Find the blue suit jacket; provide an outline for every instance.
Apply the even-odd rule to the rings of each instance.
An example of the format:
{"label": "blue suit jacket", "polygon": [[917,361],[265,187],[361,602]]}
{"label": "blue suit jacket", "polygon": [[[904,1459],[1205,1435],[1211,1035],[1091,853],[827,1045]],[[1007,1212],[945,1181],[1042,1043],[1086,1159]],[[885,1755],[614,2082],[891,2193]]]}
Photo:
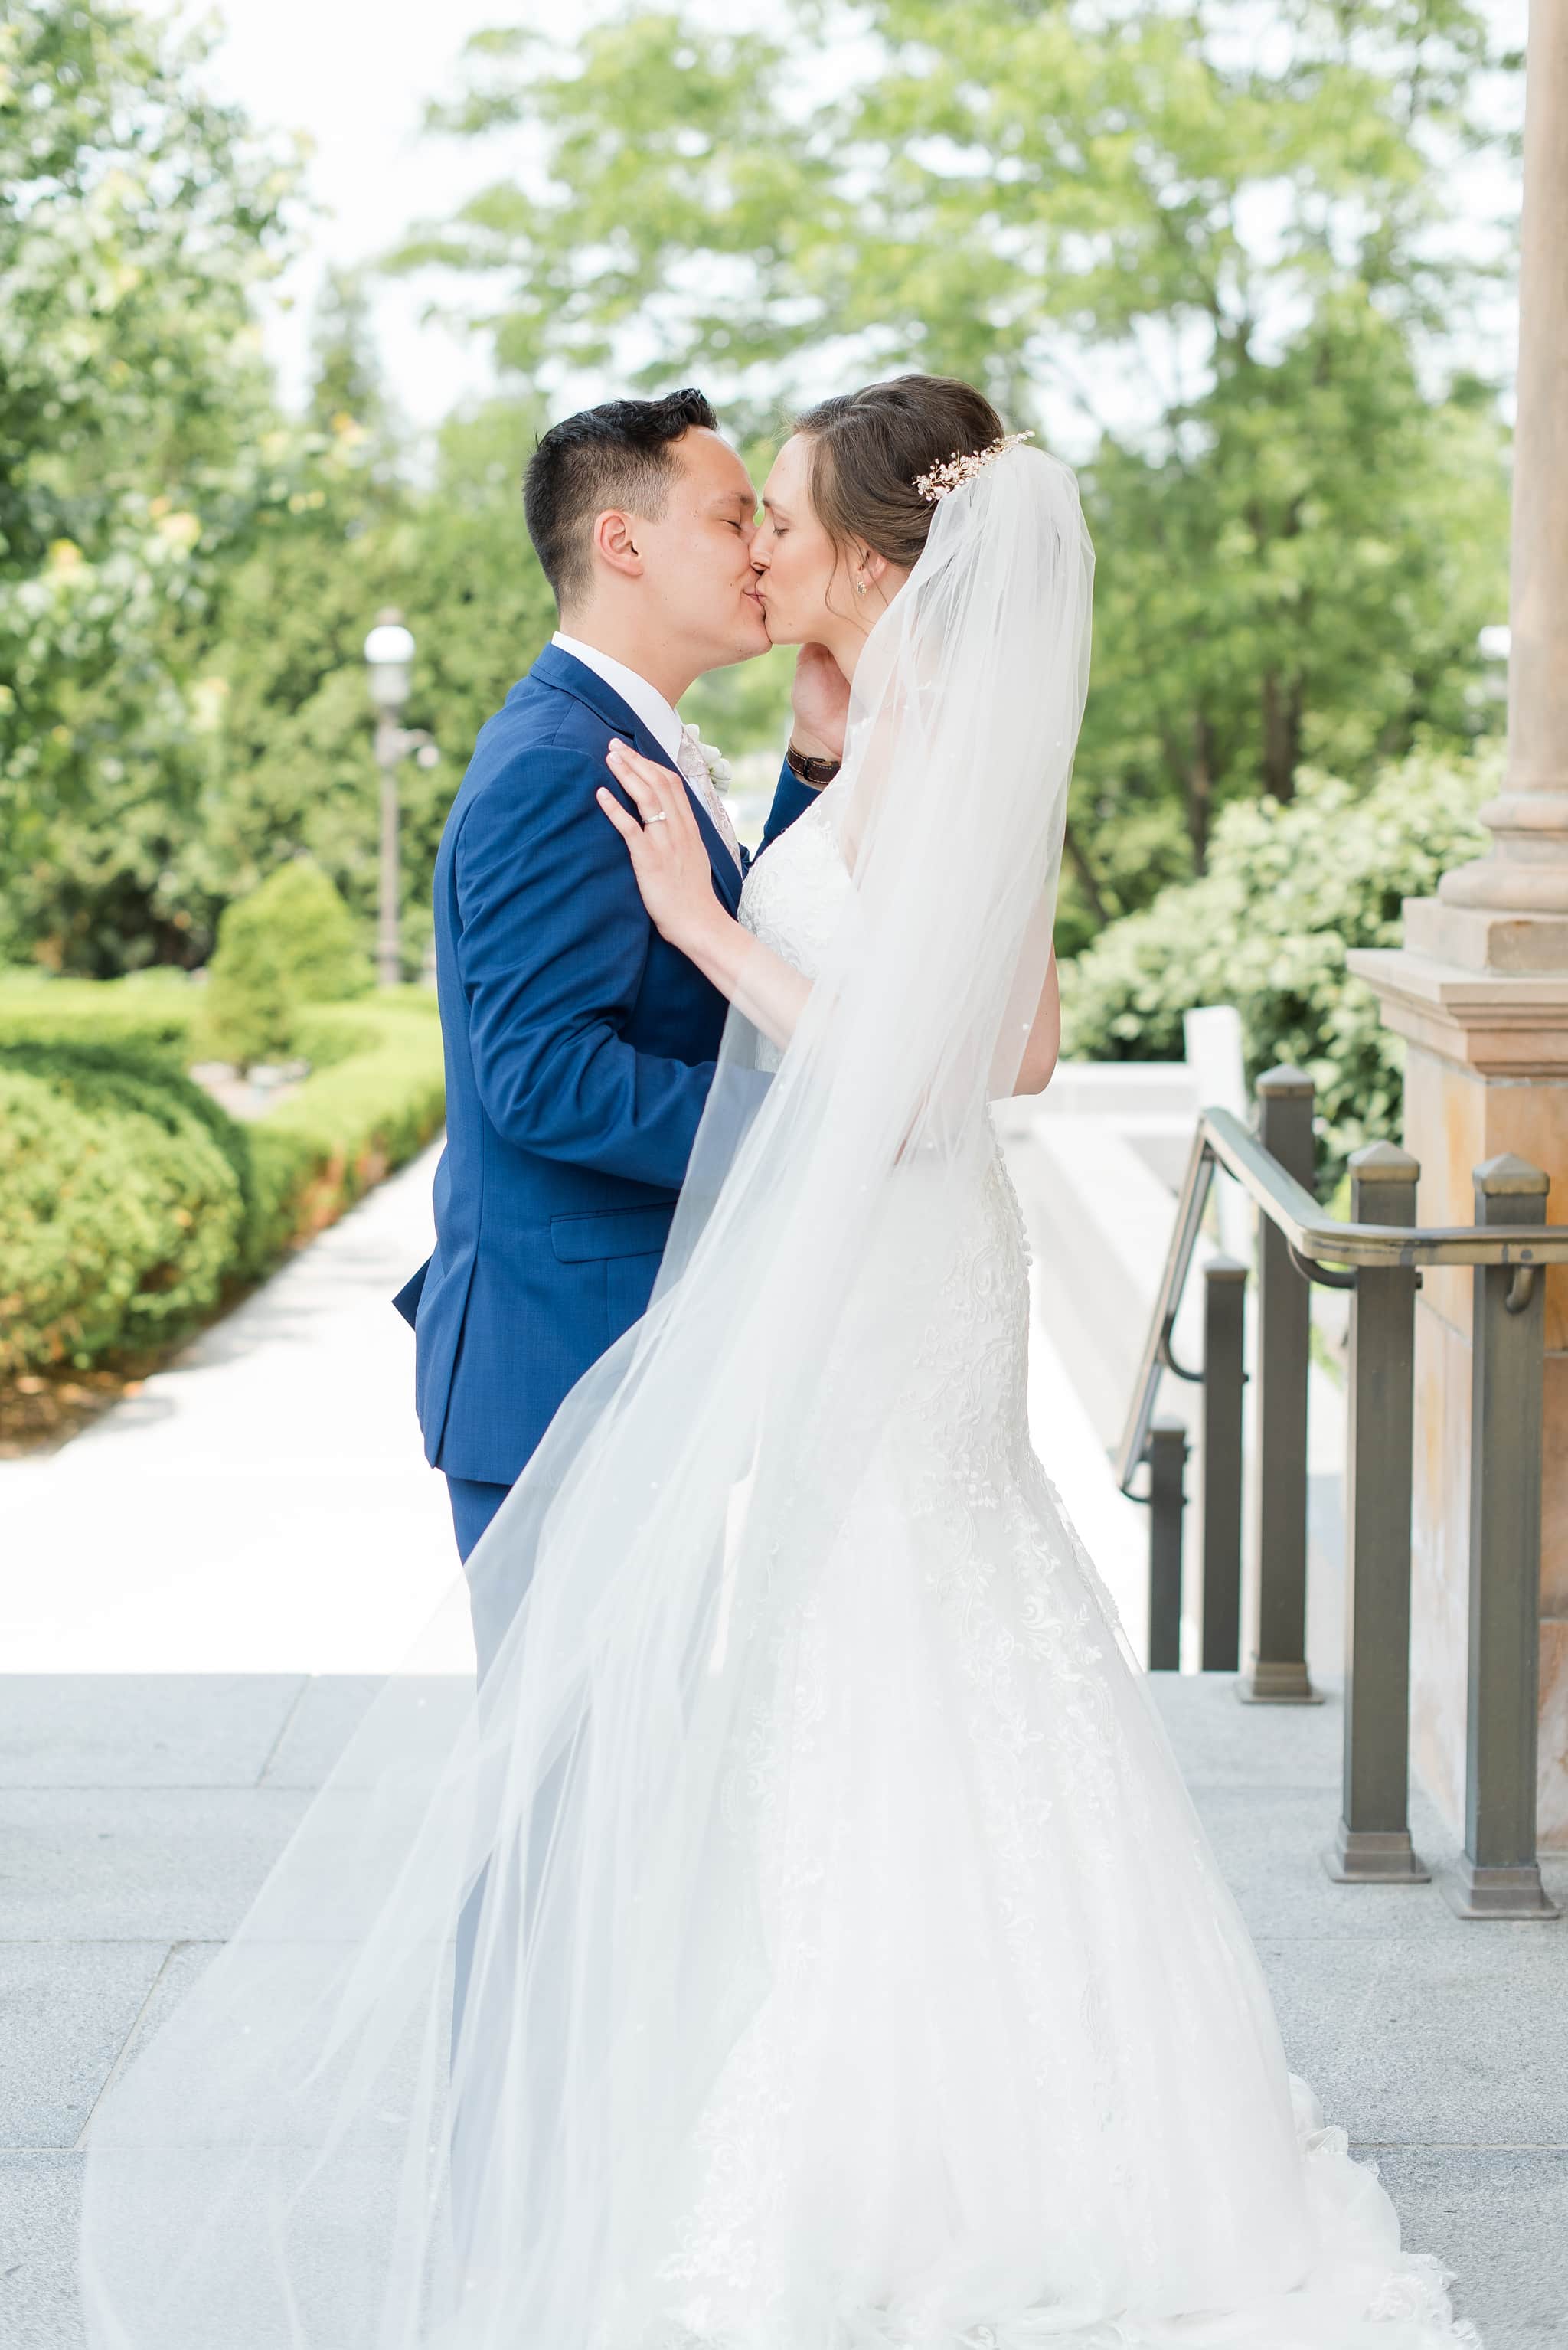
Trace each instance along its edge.
{"label": "blue suit jacket", "polygon": [[[612,733],[668,767],[667,756],[621,699],[580,661],[551,645],[483,729],[443,832],[434,878],[435,947],[446,1077],[447,1139],[434,1179],[435,1252],[394,1302],[416,1328],[416,1399],[428,1459],[453,1477],[508,1484],[517,1477],[570,1387],[646,1309],[711,1078],[728,1005],[708,981],[654,931],[640,899],[624,844],[596,802]],[[742,881],[711,820],[692,795],[720,896],[734,910]],[[764,847],[815,796],[784,767],[763,838]]]}

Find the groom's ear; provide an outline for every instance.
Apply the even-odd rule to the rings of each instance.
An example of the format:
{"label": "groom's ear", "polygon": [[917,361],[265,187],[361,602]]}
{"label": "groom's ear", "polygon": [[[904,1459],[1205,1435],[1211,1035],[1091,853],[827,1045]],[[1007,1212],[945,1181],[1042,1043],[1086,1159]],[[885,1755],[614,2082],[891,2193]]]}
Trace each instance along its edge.
{"label": "groom's ear", "polygon": [[641,526],[637,517],[623,510],[609,509],[595,516],[590,541],[595,557],[623,577],[641,577],[644,568],[644,557],[639,543]]}

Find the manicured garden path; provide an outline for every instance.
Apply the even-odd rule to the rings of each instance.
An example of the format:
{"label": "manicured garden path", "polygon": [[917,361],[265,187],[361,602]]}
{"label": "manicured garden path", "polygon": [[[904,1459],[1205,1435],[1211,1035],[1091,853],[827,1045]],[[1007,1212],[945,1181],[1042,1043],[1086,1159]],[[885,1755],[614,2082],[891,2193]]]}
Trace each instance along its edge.
{"label": "manicured garden path", "polygon": [[412,1336],[388,1301],[430,1247],[432,1148],[376,1191],[141,1388],[52,1457],[0,1462],[0,1670],[122,1673],[376,1671],[397,1664],[456,1571],[442,1482],[423,1462],[412,1407]]}

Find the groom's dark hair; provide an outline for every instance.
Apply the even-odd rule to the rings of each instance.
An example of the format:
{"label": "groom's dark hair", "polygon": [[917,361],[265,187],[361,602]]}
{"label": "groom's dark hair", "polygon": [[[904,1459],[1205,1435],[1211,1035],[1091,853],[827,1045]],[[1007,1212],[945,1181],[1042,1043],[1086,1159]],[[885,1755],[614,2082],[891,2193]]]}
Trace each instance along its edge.
{"label": "groom's dark hair", "polygon": [[717,429],[717,415],[701,391],[690,386],[659,400],[618,400],[577,413],[553,425],[538,442],[524,478],[524,514],[529,535],[559,609],[576,599],[590,579],[589,534],[597,515],[618,506],[656,521],[662,514],[676,471],[670,453],[673,445],[690,428]]}

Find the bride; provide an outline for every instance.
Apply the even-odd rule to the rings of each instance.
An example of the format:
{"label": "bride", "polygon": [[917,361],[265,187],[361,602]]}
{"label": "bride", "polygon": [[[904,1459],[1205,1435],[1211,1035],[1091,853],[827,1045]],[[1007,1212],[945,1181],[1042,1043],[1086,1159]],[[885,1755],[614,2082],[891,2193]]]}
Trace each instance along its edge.
{"label": "bride", "polygon": [[[828,648],[852,686],[842,771],[751,871],[736,924],[715,900],[687,796],[667,769],[615,753],[637,818],[606,793],[654,920],[732,1000],[722,1060],[650,1311],[574,1392],[470,1565],[511,1584],[530,1557],[529,1592],[477,1697],[429,1655],[388,1684],[244,1925],[94,2121],[84,2239],[84,2303],[97,2350],[1422,2350],[1467,2342],[1434,2261],[1402,2253],[1389,2201],[1288,2073],[1254,1953],[1199,1825],[1109,1602],[1031,1447],[1026,1419],[1027,1258],[988,1102],[1045,1080],[1056,1048],[1051,919],[1069,774],[1086,688],[1092,558],[1072,477],[963,385],[914,376],[826,403],[803,419],[771,475],[754,554],[773,638]],[[452,1945],[468,1904],[472,1962],[452,2030]]]}

